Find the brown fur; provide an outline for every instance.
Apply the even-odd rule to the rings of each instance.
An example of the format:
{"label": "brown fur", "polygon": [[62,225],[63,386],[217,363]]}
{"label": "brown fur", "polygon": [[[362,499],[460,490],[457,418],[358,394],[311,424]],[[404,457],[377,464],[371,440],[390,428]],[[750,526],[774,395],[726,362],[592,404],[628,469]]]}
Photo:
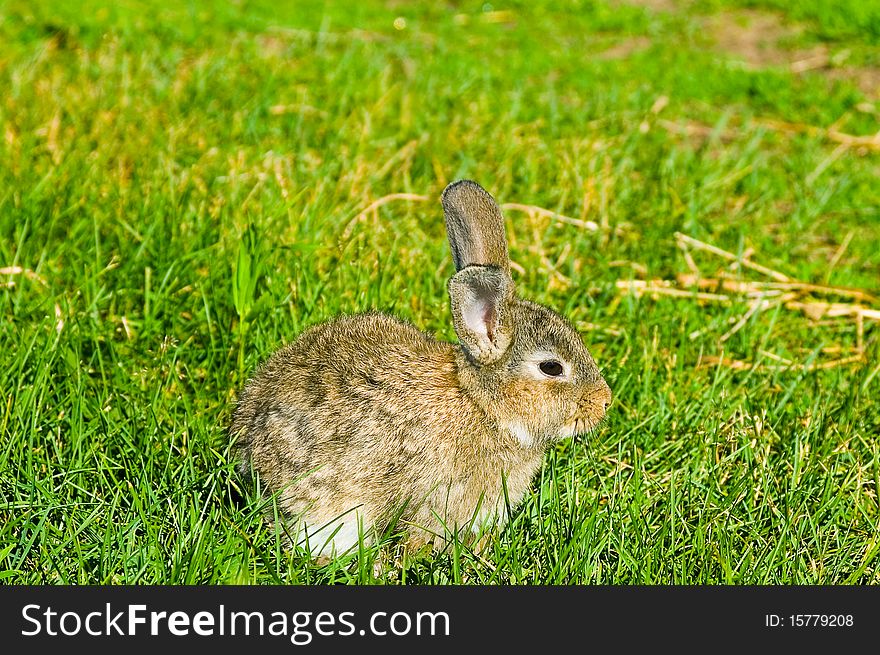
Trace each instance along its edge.
{"label": "brown fur", "polygon": [[[611,394],[573,327],[554,311],[516,297],[506,269],[493,260],[504,242],[503,224],[483,230],[481,207],[497,206],[480,187],[471,183],[457,192],[465,207],[449,207],[449,196],[444,192],[444,209],[467,224],[460,231],[468,241],[457,249],[457,272],[450,282],[450,298],[460,345],[438,341],[400,320],[376,312],[341,318],[308,329],[296,341],[278,351],[245,386],[233,416],[231,434],[236,440],[244,471],[256,471],[269,491],[278,493],[280,507],[293,526],[294,542],[307,538],[313,554],[327,555],[347,549],[358,530],[368,537],[399,516],[414,547],[455,530],[470,535],[505,518],[504,483],[511,506],[519,504],[542,460],[543,451],[564,429],[584,432],[599,423]],[[544,379],[533,358],[549,350],[571,367],[566,380]]]}

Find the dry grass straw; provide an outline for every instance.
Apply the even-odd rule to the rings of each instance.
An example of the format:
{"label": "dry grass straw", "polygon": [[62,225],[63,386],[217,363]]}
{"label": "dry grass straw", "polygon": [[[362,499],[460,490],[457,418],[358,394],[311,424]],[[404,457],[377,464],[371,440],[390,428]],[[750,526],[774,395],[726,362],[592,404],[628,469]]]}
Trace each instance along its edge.
{"label": "dry grass straw", "polygon": [[[800,123],[790,122],[767,118],[760,118],[753,121],[753,125],[778,133],[791,135],[804,134],[838,144],[835,158],[844,151],[851,148],[868,151],[880,151],[880,132],[870,135],[853,135],[840,131],[834,126],[826,128]],[[726,142],[734,141],[741,136],[740,132],[735,129],[721,129],[694,121],[679,122],[666,119],[657,119],[655,123],[669,132],[691,137],[708,138],[714,136]]]}
{"label": "dry grass straw", "polygon": [[0,288],[11,288],[15,286],[15,281],[13,276],[22,275],[29,279],[37,282],[44,286],[48,285],[46,280],[34,271],[13,265],[9,266],[0,267],[0,276],[8,276],[7,280],[0,280]]}
{"label": "dry grass straw", "polygon": [[[686,298],[706,304],[732,305],[745,302],[748,308],[738,317],[731,320],[732,326],[718,338],[722,351],[721,355],[701,356],[697,366],[722,366],[737,370],[818,370],[865,363],[865,322],[880,322],[880,298],[866,291],[855,288],[813,284],[796,280],[781,272],[752,261],[750,253],[738,255],[681,233],[675,233],[676,241],[691,272],[677,275],[676,279],[618,280],[615,285],[620,293],[630,293],[638,296]],[[766,351],[759,352],[762,357],[774,361],[770,364],[731,359],[723,356],[723,344],[746,325],[755,315],[779,306],[805,318],[814,326],[853,320],[857,342],[854,349],[838,346],[822,349],[823,353],[845,355],[835,359],[807,364],[799,363]],[[712,276],[704,276],[695,263],[691,251],[702,251],[731,262]],[[742,275],[745,270],[757,272],[770,280],[749,280]],[[690,333],[689,338],[695,341],[713,328],[707,327]]]}

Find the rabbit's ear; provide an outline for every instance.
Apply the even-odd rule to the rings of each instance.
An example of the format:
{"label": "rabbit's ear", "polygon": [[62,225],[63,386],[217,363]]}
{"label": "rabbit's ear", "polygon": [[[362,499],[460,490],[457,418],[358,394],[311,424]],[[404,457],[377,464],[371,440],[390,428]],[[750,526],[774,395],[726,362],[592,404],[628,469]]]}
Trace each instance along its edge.
{"label": "rabbit's ear", "polygon": [[456,269],[460,271],[470,265],[489,265],[496,266],[509,273],[509,261],[504,222],[500,209],[494,199],[480,185],[468,180],[461,180],[446,187],[441,196],[448,236]]}
{"label": "rabbit's ear", "polygon": [[514,285],[508,273],[494,266],[473,265],[462,269],[449,280],[448,287],[455,330],[463,347],[473,359],[482,364],[490,364],[500,359],[510,345],[513,335],[511,306],[514,296]]}

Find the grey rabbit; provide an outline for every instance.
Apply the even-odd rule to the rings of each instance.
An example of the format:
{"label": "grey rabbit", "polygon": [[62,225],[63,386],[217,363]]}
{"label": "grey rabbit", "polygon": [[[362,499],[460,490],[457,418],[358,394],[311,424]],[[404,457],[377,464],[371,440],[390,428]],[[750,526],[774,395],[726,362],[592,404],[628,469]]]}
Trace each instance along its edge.
{"label": "grey rabbit", "polygon": [[506,509],[521,502],[542,462],[544,450],[556,440],[590,431],[602,420],[611,401],[611,391],[573,325],[551,309],[518,297],[512,280],[502,212],[492,197],[477,183],[463,179],[446,187],[441,198],[456,273],[447,281],[452,317],[459,344],[439,341],[397,318],[376,312],[340,317],[306,330],[298,339],[276,352],[246,384],[235,407],[231,429],[244,474],[256,472],[268,493],[275,493],[293,541],[323,559],[342,554],[358,544],[359,536],[369,543],[394,519],[404,531],[408,548],[441,543],[453,532],[468,540],[507,520]]}

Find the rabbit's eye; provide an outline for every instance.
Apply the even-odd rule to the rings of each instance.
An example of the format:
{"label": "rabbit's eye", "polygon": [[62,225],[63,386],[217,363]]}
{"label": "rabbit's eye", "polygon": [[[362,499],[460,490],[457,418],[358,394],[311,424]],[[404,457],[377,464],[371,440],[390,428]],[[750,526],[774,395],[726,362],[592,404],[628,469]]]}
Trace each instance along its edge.
{"label": "rabbit's eye", "polygon": [[562,375],[564,370],[562,364],[557,361],[551,360],[542,362],[539,365],[541,372],[548,376],[555,377]]}

